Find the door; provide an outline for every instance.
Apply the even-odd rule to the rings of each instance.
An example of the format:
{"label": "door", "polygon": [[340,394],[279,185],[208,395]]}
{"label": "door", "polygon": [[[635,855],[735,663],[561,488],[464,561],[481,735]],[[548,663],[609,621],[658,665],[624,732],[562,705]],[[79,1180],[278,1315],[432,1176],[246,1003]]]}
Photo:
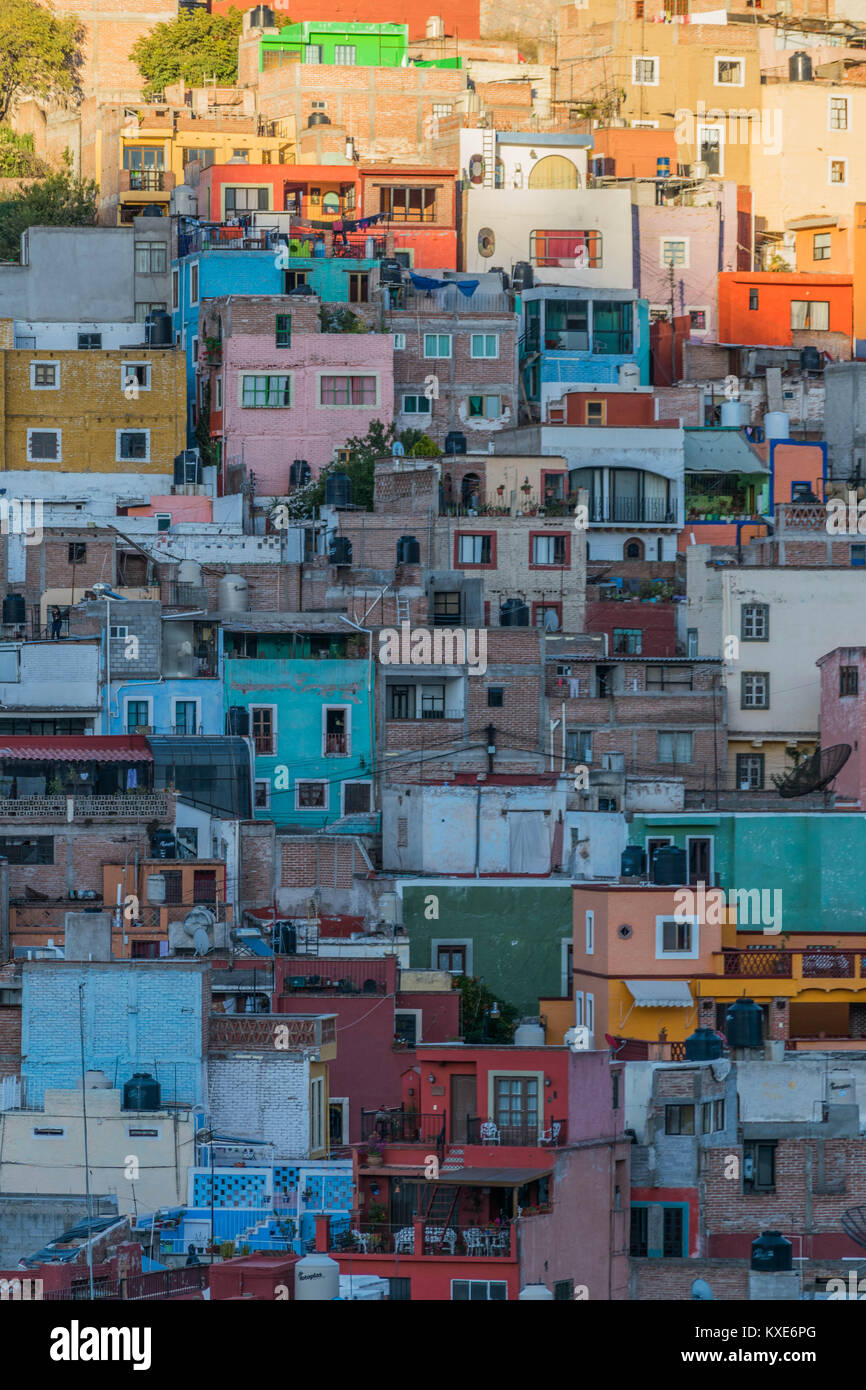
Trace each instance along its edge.
{"label": "door", "polygon": [[417,1182],[411,1182],[400,1179],[396,1182],[392,1181],[390,1185],[390,1222],[393,1228],[403,1228],[412,1226],[413,1217],[421,1210],[421,1192],[424,1184]]}
{"label": "door", "polygon": [[451,1143],[466,1143],[468,1136],[467,1118],[474,1117],[477,1109],[476,1094],[476,1077],[470,1074],[456,1074],[451,1077],[450,1094],[450,1117]]}
{"label": "door", "polygon": [[688,880],[690,884],[703,882],[706,886],[712,886],[712,839],[708,837],[688,837]]}

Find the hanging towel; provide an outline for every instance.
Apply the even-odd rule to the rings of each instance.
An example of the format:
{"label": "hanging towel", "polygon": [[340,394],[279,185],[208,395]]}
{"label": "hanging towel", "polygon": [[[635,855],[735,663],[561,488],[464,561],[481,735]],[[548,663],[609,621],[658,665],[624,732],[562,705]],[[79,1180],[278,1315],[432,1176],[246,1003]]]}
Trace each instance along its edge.
{"label": "hanging towel", "polygon": [[126,779],[126,789],[130,790],[137,787],[137,770],[133,767],[127,768]]}
{"label": "hanging towel", "polygon": [[444,282],[455,284],[460,293],[468,298],[472,296],[480,283],[477,279],[459,282]]}
{"label": "hanging towel", "polygon": [[570,678],[568,683],[569,685],[569,698],[576,699],[580,697],[580,683],[578,678]]}

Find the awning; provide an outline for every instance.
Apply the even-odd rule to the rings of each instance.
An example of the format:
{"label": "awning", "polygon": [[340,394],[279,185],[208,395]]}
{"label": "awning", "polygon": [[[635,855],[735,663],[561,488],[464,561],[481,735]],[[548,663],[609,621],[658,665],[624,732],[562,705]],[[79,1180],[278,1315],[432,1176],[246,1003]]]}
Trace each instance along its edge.
{"label": "awning", "polygon": [[688,982],[680,980],[625,980],[626,986],[633,995],[635,1006],[642,1007],[690,1007],[693,1002]]}
{"label": "awning", "polygon": [[25,760],[57,762],[153,762],[153,757],[147,739],[140,735],[121,736],[17,736],[4,738],[0,743],[0,760]]}
{"label": "awning", "polygon": [[516,1169],[471,1167],[453,1171],[440,1168],[439,1182],[444,1185],[475,1186],[510,1188],[524,1185],[551,1175],[553,1171],[553,1163],[549,1167]]}

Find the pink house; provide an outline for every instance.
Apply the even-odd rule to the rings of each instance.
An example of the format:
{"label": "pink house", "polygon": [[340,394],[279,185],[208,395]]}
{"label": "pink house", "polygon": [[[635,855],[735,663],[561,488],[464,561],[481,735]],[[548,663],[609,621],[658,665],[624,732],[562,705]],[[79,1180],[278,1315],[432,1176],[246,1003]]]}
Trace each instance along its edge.
{"label": "pink house", "polygon": [[816,663],[820,669],[821,687],[820,715],[821,747],[825,749],[840,744],[848,744],[852,750],[849,758],[838,774],[833,785],[838,803],[857,803],[862,810],[866,805],[866,647],[838,647],[821,658]]}
{"label": "pink house", "polygon": [[232,296],[203,301],[200,313],[198,376],[199,408],[209,410],[211,437],[219,443],[223,467],[242,460],[247,474],[255,473],[258,496],[282,496],[288,491],[293,460],[307,461],[313,478],[333,460],[335,452],[351,437],[364,434],[373,420],[390,421],[393,415],[393,340],[390,334],[371,332],[322,333],[319,320],[319,299],[314,296]]}

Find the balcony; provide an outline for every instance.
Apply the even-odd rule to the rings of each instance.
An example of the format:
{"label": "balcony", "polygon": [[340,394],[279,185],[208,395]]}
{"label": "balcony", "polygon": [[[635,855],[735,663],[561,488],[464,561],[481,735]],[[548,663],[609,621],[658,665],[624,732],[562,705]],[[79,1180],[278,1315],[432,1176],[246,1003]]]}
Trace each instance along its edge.
{"label": "balcony", "polygon": [[377,1111],[361,1109],[361,1142],[375,1141],[386,1144],[417,1144],[427,1146],[445,1145],[445,1112],[428,1115],[381,1109]]}
{"label": "balcony", "polygon": [[636,524],[673,525],[676,521],[676,510],[672,504],[662,499],[614,498],[616,499],[593,500],[588,505],[590,523],[601,524]]}
{"label": "balcony", "polygon": [[169,807],[167,794],[159,792],[142,792],[137,794],[128,794],[68,798],[63,795],[39,796],[0,799],[0,820],[39,821],[66,821],[68,817],[68,801],[72,799],[74,819],[79,822],[94,820],[166,819]]}
{"label": "balcony", "polygon": [[505,1224],[490,1226],[444,1226],[416,1221],[402,1226],[386,1223],[366,1224],[331,1235],[331,1251],[337,1254],[355,1253],[373,1255],[416,1255],[433,1256],[516,1259],[516,1252],[513,1248],[513,1226]]}
{"label": "balcony", "polygon": [[284,976],[282,984],[282,995],[289,996],[305,993],[380,996],[388,994],[389,962],[384,959],[370,959],[322,960],[318,958],[307,965],[304,961],[292,961],[290,974]]}
{"label": "balcony", "polygon": [[162,170],[128,170],[129,180],[128,186],[129,191],[160,192],[167,190],[166,175]]}
{"label": "balcony", "polygon": [[561,1147],[567,1144],[567,1122],[565,1118],[552,1120],[547,1130],[540,1129],[538,1124],[500,1124],[478,1117],[468,1118],[466,1143],[494,1147]]}
{"label": "balcony", "polygon": [[327,733],[325,737],[325,756],[346,756],[348,752],[348,742],[346,733]]}
{"label": "balcony", "polygon": [[804,980],[809,979],[857,980],[866,979],[863,968],[864,954],[858,951],[842,950],[831,948],[799,951],[760,947],[746,950],[726,949],[722,952],[724,977],[732,978]]}
{"label": "balcony", "polygon": [[474,313],[490,315],[501,314],[512,314],[514,310],[511,296],[505,293],[475,293],[468,298],[457,290],[455,281],[455,287],[426,291],[413,289],[406,286],[388,286],[390,301],[390,313],[395,314],[406,313],[426,315],[460,314],[461,318]]}

